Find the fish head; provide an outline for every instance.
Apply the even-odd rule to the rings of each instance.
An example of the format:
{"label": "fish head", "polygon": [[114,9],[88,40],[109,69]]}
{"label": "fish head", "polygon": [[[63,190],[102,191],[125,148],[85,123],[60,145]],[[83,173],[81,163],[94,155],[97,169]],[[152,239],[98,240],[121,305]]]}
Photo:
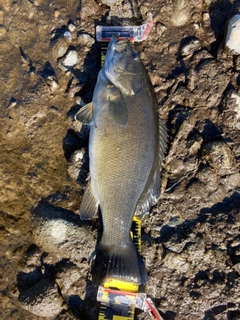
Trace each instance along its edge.
{"label": "fish head", "polygon": [[123,95],[132,96],[142,88],[142,63],[139,56],[137,52],[133,47],[129,40],[119,40],[117,35],[113,35],[109,44],[103,68],[106,78],[120,90]]}

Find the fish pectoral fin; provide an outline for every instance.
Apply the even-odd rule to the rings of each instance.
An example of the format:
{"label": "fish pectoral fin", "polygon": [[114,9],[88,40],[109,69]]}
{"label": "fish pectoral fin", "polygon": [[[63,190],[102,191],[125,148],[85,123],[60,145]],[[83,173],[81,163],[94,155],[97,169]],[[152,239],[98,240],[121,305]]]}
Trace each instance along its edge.
{"label": "fish pectoral fin", "polygon": [[82,122],[84,124],[91,125],[92,123],[94,111],[94,108],[92,102],[87,104],[80,109],[75,116],[75,120]]}
{"label": "fish pectoral fin", "polygon": [[120,91],[116,88],[114,89],[116,90],[112,90],[111,95],[108,96],[108,109],[111,116],[120,126],[124,126],[127,124],[128,118],[128,111],[125,100],[123,96]]}
{"label": "fish pectoral fin", "polygon": [[91,185],[91,180],[89,180],[85,189],[83,198],[81,203],[80,210],[80,216],[81,220],[89,220],[93,217],[94,217],[98,210],[98,203],[93,193]]}

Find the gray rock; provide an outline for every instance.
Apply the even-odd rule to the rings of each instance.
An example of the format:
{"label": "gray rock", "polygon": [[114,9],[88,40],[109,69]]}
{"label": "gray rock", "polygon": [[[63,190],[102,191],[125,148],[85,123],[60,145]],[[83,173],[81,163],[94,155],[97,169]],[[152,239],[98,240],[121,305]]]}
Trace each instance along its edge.
{"label": "gray rock", "polygon": [[240,15],[234,15],[229,21],[227,27],[227,32],[225,42],[226,47],[228,47],[232,53],[237,55],[240,54]]}
{"label": "gray rock", "polygon": [[45,317],[53,317],[60,313],[64,306],[64,302],[61,296],[58,292],[57,284],[53,285],[48,279],[43,279],[32,286],[28,289],[20,293],[18,299],[22,307],[32,313],[38,316]]}

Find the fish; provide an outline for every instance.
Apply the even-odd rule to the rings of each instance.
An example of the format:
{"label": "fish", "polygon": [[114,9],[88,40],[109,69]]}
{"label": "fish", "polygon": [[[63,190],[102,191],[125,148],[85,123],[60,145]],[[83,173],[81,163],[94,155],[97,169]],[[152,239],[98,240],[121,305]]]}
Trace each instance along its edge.
{"label": "fish", "polygon": [[88,180],[80,207],[80,218],[84,220],[91,219],[98,211],[100,206],[103,228],[101,239],[96,248],[96,257],[92,269],[92,282],[96,285],[100,285],[111,279],[115,279],[138,284],[146,283],[148,279],[147,272],[143,260],[131,239],[130,232],[133,218],[135,214],[142,216],[158,201],[160,194],[160,171],[166,150],[167,142],[167,131],[163,123],[159,118],[157,100],[148,73],[137,52],[129,40],[119,40],[117,35],[113,35],[109,43],[104,64],[98,75],[96,85],[94,89],[92,102],[81,108],[76,115],[74,119],[90,126],[89,143],[89,158],[90,176]]}

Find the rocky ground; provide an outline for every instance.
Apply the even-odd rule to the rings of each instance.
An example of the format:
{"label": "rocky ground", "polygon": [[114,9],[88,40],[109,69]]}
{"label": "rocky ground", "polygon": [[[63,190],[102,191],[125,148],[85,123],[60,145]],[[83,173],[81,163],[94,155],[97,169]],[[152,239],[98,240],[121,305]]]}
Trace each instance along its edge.
{"label": "rocky ground", "polygon": [[[92,285],[90,271],[95,246],[101,227],[99,218],[89,222],[80,222],[78,212],[88,171],[87,145],[88,141],[88,129],[77,125],[73,119],[80,106],[90,102],[100,65],[100,46],[95,39],[95,26],[99,24],[141,24],[146,20],[148,12],[152,12],[155,25],[147,40],[136,46],[147,69],[156,92],[161,118],[167,126],[169,134],[169,143],[162,174],[162,196],[157,206],[144,217],[142,224],[142,253],[150,276],[145,290],[155,303],[163,319],[185,320],[202,319],[207,320],[240,319],[240,288],[239,284],[240,264],[240,180],[239,169],[240,147],[239,131],[240,127],[240,56],[232,53],[225,46],[224,32],[226,21],[240,9],[240,1],[226,0],[157,0],[108,1],[80,0],[22,1],[5,0],[0,6],[0,65],[1,100],[0,119],[1,123],[0,156],[1,166],[0,211],[0,269],[0,319],[97,319],[99,305],[95,300],[97,289]],[[146,314],[137,310],[136,319],[147,319]]]}

